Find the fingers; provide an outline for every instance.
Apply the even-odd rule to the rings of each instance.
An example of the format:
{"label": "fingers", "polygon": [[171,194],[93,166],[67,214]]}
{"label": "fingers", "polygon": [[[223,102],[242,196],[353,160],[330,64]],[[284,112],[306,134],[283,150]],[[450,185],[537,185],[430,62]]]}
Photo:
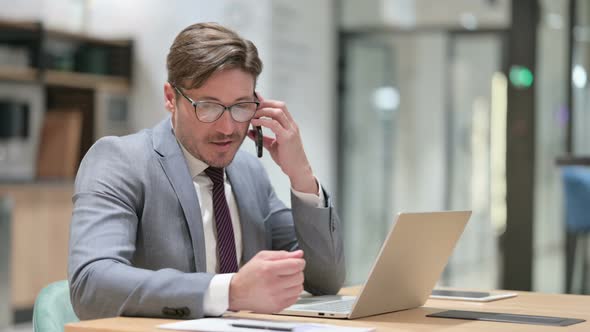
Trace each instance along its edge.
{"label": "fingers", "polygon": [[266,261],[266,267],[273,275],[280,276],[290,276],[302,272],[305,267],[305,261],[303,258],[303,250],[298,250],[293,252],[281,251],[262,251],[257,254],[254,259],[258,259]]}
{"label": "fingers", "polygon": [[293,118],[287,108],[285,103],[281,101],[274,100],[264,99],[259,92],[256,92],[256,94],[259,99],[261,103],[259,108],[263,108],[267,107],[281,109],[284,113],[289,121],[293,123]]}
{"label": "fingers", "polygon": [[289,294],[296,298],[298,298],[304,290],[303,283],[303,281],[300,282],[302,283],[294,284],[290,287],[286,287],[283,291],[285,294]]}
{"label": "fingers", "polygon": [[259,92],[255,91],[254,93],[259,102],[262,104],[265,100]]}
{"label": "fingers", "polygon": [[[272,144],[277,140],[275,139],[267,136],[263,136],[263,145],[266,149],[270,151]],[[256,135],[257,135],[255,130],[249,130],[248,132],[248,136],[251,140],[256,141]]]}
{"label": "fingers", "polygon": [[289,118],[284,110],[279,108],[265,107],[261,107],[256,111],[255,119],[266,118],[270,118],[278,121],[280,125],[284,128],[288,130],[293,128],[293,121]]}
{"label": "fingers", "polygon": [[256,91],[256,95],[260,102],[259,108],[257,112],[257,117],[264,116],[272,117],[276,119],[284,126],[288,129],[295,123],[293,118],[283,101],[264,99],[260,93]]}
{"label": "fingers", "polygon": [[261,251],[240,269],[231,279],[229,295],[229,308],[233,310],[247,310],[270,313],[279,311],[296,302],[300,294],[303,290],[305,262],[302,249],[293,252],[281,251]]}
{"label": "fingers", "polygon": [[251,124],[255,126],[263,126],[270,129],[274,132],[277,137],[286,137],[288,133],[287,129],[278,121],[276,119],[270,118],[255,118],[251,120]]}
{"label": "fingers", "polygon": [[282,251],[272,250],[263,250],[256,254],[255,257],[256,258],[268,260],[277,260],[289,258],[302,258],[304,253],[303,254],[303,250],[298,250],[290,252],[288,251],[280,250]]}
{"label": "fingers", "polygon": [[279,280],[281,287],[284,291],[288,291],[297,287],[301,288],[301,289],[295,292],[300,293],[303,289],[304,278],[304,274],[303,272],[299,272],[289,276],[282,276]]}
{"label": "fingers", "polygon": [[287,258],[289,259],[284,259],[270,262],[271,268],[276,271],[276,275],[281,276],[287,276],[295,274],[303,271],[305,267],[305,260],[301,258]]}

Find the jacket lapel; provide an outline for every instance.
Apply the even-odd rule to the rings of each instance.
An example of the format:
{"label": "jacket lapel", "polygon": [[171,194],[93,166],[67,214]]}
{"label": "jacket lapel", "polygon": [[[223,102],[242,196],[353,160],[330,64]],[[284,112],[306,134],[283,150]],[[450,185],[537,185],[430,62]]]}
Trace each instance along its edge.
{"label": "jacket lapel", "polygon": [[206,260],[202,219],[202,215],[200,209],[198,200],[188,166],[181,151],[171,126],[170,116],[153,128],[153,139],[154,149],[157,153],[159,161],[178,198],[182,208],[189,231],[192,243],[195,260],[195,264],[197,272],[206,272]]}

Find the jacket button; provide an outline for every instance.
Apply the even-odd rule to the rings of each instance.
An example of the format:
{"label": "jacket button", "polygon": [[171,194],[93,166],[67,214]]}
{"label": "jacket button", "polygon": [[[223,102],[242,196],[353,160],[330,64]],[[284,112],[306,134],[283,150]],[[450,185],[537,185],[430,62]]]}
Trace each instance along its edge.
{"label": "jacket button", "polygon": [[162,310],[162,313],[167,316],[176,316],[178,315],[177,310],[168,307],[164,307]]}
{"label": "jacket button", "polygon": [[189,315],[191,311],[190,310],[190,309],[186,307],[181,307],[183,308],[178,308],[174,311],[176,311],[176,316],[181,317],[185,317]]}

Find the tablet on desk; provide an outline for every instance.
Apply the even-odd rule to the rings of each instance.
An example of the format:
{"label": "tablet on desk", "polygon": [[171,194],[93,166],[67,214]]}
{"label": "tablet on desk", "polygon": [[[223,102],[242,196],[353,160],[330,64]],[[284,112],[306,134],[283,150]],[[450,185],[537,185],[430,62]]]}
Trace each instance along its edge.
{"label": "tablet on desk", "polygon": [[518,295],[516,293],[500,292],[492,292],[472,291],[454,290],[450,290],[434,289],[429,297],[432,299],[436,299],[457,300],[464,301],[487,302],[507,298],[514,297]]}

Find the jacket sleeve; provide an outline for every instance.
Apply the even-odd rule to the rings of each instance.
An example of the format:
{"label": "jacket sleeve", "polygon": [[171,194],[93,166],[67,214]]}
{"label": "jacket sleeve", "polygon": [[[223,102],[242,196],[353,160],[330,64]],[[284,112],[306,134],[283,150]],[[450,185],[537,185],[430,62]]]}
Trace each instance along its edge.
{"label": "jacket sleeve", "polygon": [[117,316],[141,316],[175,318],[198,318],[203,316],[203,298],[213,275],[205,273],[188,273],[172,269],[163,269],[155,271],[133,267],[137,230],[140,226],[140,219],[143,202],[143,186],[137,177],[137,162],[130,151],[122,146],[119,138],[110,137],[98,141],[87,154],[81,164],[76,180],[73,200],[74,206],[70,229],[70,238],[68,262],[68,274],[71,300],[74,310],[80,319],[92,319]]}
{"label": "jacket sleeve", "polygon": [[326,203],[326,207],[314,207],[302,201],[291,192],[291,210],[287,209],[271,188],[269,192],[270,216],[266,222],[270,225],[270,229],[272,236],[272,250],[292,250],[303,249],[306,262],[304,289],[315,295],[337,294],[344,282],[345,276],[345,264],[343,244],[340,221],[336,212],[330,195],[322,188]]}

